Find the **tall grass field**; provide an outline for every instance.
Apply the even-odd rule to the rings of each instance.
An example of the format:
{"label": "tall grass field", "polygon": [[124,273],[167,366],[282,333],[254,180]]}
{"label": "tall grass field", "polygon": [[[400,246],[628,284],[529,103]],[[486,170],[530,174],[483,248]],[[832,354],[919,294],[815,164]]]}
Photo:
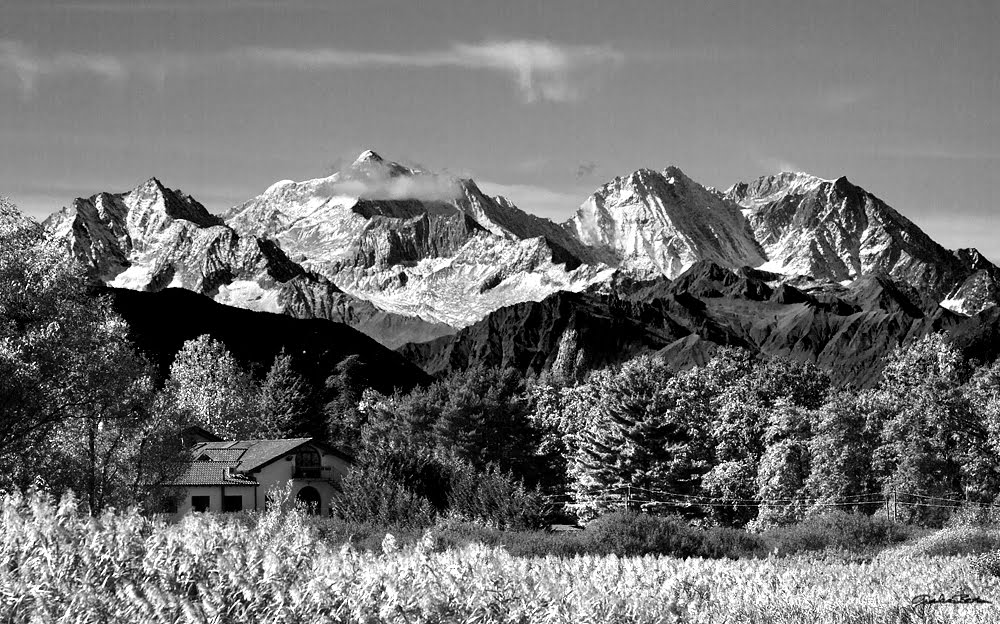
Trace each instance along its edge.
{"label": "tall grass field", "polygon": [[[1000,584],[987,560],[970,554],[948,555],[947,537],[932,535],[861,561],[822,555],[751,558],[739,560],[637,556],[516,557],[502,548],[477,545],[443,549],[431,533],[404,547],[388,534],[378,550],[362,550],[322,536],[310,519],[294,510],[276,510],[244,518],[193,514],[174,524],[132,512],[110,512],[94,518],[80,512],[71,498],[58,502],[39,494],[0,497],[0,622],[309,622],[541,622],[552,623],[667,622],[844,623],[923,622],[1000,623]],[[972,597],[992,602],[911,604],[918,594],[937,599]]]}

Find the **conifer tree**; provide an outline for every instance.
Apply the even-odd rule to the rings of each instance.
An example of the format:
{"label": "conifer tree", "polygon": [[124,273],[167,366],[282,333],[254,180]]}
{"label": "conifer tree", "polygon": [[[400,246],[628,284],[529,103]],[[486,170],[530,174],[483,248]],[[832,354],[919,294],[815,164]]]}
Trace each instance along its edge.
{"label": "conifer tree", "polygon": [[577,434],[576,451],[570,469],[576,502],[573,507],[583,516],[591,516],[632,503],[625,500],[626,496],[648,500],[657,492],[689,492],[697,470],[698,462],[692,451],[695,428],[686,420],[684,411],[674,409],[676,402],[668,384],[673,375],[664,361],[656,356],[642,356],[625,364],[611,376],[604,378],[606,385],[597,392],[603,401],[599,418]]}
{"label": "conifer tree", "polygon": [[283,349],[275,358],[260,389],[259,409],[261,426],[260,435],[265,438],[283,438],[302,431],[310,411],[310,394],[308,382],[294,370],[291,356]]}

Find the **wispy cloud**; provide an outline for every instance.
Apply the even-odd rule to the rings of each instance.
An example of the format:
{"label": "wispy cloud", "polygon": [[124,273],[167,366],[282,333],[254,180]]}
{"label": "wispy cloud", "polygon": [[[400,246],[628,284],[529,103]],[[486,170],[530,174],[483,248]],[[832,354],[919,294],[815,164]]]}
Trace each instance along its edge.
{"label": "wispy cloud", "polygon": [[795,172],[800,172],[807,171],[803,167],[796,163],[785,158],[769,156],[753,156],[753,160],[761,167],[768,171],[768,173]]}
{"label": "wispy cloud", "polygon": [[580,164],[576,172],[576,179],[582,179],[592,177],[596,172],[598,168],[597,164],[592,161],[587,161]]}
{"label": "wispy cloud", "polygon": [[497,71],[513,78],[524,99],[529,102],[545,100],[559,102],[573,101],[581,97],[586,87],[596,74],[625,62],[625,54],[609,46],[567,45],[541,40],[498,40],[472,44],[456,43],[445,49],[411,53],[377,52],[331,48],[308,49],[253,47],[240,49],[229,53],[234,58],[242,58],[252,63],[307,70],[317,70],[333,68],[368,68],[391,67],[426,68],[459,68]]}
{"label": "wispy cloud", "polygon": [[0,72],[5,72],[17,79],[23,92],[29,94],[35,91],[39,78],[54,75],[82,74],[109,80],[122,80],[128,76],[129,69],[126,63],[113,55],[85,53],[60,53],[45,55],[20,42],[11,40],[0,40]]}
{"label": "wispy cloud", "polygon": [[0,39],[0,72],[14,76],[25,94],[33,94],[41,77],[75,74],[115,80],[137,76],[161,83],[170,75],[221,67],[238,69],[273,68],[318,71],[341,69],[416,68],[454,68],[491,71],[504,74],[511,78],[526,102],[546,101],[567,102],[579,99],[601,74],[625,61],[625,54],[607,45],[568,45],[542,40],[500,40],[477,43],[455,43],[444,49],[407,53],[325,48],[240,47],[221,52],[203,54],[179,53],[119,56],[94,53],[43,53],[22,42]]}
{"label": "wispy cloud", "polygon": [[318,192],[334,196],[346,196],[377,200],[398,200],[417,199],[425,201],[447,201],[455,199],[461,191],[455,181],[447,178],[426,174],[394,177],[385,176],[336,180],[318,188]]}

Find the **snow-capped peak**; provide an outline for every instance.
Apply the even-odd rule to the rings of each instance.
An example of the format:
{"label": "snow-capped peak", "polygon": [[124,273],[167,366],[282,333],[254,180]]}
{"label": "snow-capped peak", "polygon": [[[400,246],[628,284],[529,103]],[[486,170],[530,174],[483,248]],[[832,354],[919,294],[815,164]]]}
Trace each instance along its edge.
{"label": "snow-capped peak", "polygon": [[375,163],[381,163],[385,161],[381,156],[372,149],[368,149],[361,153],[355,160],[353,164],[357,165],[374,162]]}
{"label": "snow-capped peak", "polygon": [[792,195],[803,195],[825,184],[831,183],[835,181],[816,176],[805,172],[794,172],[784,171],[777,174],[764,176],[748,182],[740,182],[727,189],[725,195],[746,208],[770,202],[777,197]]}
{"label": "snow-capped peak", "polygon": [[584,244],[611,254],[622,269],[644,276],[663,275],[674,278],[698,260],[709,259],[725,266],[736,267],[761,264],[765,258],[744,217],[736,206],[690,179],[678,167],[670,166],[659,172],[649,169],[640,169],[625,177],[619,177],[599,188],[580,208],[575,217],[563,226]]}

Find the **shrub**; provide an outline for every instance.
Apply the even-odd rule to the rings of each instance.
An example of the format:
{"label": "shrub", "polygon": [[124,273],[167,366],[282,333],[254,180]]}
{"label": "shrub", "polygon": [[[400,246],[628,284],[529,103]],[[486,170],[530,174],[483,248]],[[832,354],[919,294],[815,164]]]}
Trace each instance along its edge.
{"label": "shrub", "polygon": [[993,551],[1000,550],[1000,530],[993,528],[989,528],[970,526],[961,526],[942,529],[919,539],[914,542],[894,551],[897,555],[908,556],[940,556],[973,555],[987,553]]}
{"label": "shrub", "polygon": [[356,466],[341,481],[341,493],[332,503],[332,513],[340,519],[355,523],[369,523],[384,526],[426,526],[432,523],[436,512],[426,498],[421,497],[395,478],[393,474],[382,466]]}
{"label": "shrub", "polygon": [[765,531],[762,535],[772,549],[776,549],[780,554],[829,549],[860,550],[870,550],[905,541],[911,535],[911,529],[904,525],[890,522],[881,517],[835,511],[805,519],[799,523]]}
{"label": "shrub", "polygon": [[541,527],[544,523],[544,503],[538,493],[529,491],[509,473],[502,472],[496,466],[490,466],[483,472],[477,472],[473,466],[465,463],[457,463],[453,465],[448,498],[448,511],[453,517],[501,529],[527,529]]}
{"label": "shrub", "polygon": [[683,518],[670,516],[661,517],[644,514],[614,512],[600,517],[589,524],[582,535],[587,552],[598,554],[616,554],[620,556],[633,556],[649,554],[658,554],[679,557],[735,558],[762,554],[766,551],[758,537],[740,530],[720,528],[699,529],[691,526]]}
{"label": "shrub", "polygon": [[993,505],[983,505],[972,503],[967,503],[959,506],[953,511],[945,525],[946,527],[969,526],[995,526],[1000,525],[1000,509]]}

